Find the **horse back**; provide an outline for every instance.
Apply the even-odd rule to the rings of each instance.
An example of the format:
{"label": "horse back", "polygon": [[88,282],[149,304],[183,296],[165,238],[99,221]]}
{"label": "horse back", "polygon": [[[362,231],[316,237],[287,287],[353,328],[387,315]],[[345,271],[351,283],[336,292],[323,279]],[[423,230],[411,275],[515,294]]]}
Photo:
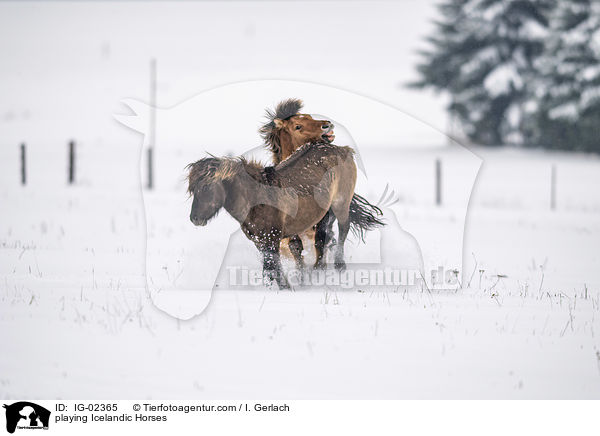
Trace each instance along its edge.
{"label": "horse back", "polygon": [[354,160],[354,151],[351,147],[333,145],[328,143],[320,143],[316,144],[308,144],[303,146],[287,159],[283,161],[274,168],[272,177],[283,187],[293,188],[300,193],[305,190],[312,191],[311,187],[321,185],[328,180],[332,183],[346,180],[352,183],[352,191],[356,178],[356,166]]}

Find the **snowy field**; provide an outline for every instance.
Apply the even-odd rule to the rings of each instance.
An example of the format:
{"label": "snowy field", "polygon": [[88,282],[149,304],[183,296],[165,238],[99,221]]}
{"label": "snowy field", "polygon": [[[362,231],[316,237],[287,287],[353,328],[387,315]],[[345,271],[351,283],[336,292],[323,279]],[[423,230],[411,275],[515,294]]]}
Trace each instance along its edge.
{"label": "snowy field", "polygon": [[[403,86],[414,78],[419,46],[432,27],[436,1],[319,4],[318,13],[301,2],[234,3],[187,2],[65,3],[3,2],[0,6],[0,52],[4,54],[0,91],[0,399],[232,398],[255,399],[520,398],[600,398],[600,160],[597,156],[502,149],[446,147],[445,98]],[[357,144],[362,169],[356,191],[376,203],[387,187],[399,201],[395,205],[383,204],[388,227],[369,235],[366,245],[351,239],[346,247],[349,264],[371,261],[408,267],[457,269],[461,287],[452,291],[354,286],[347,290],[298,286],[294,291],[210,289],[225,260],[259,266],[256,252],[242,237],[227,251],[230,234],[240,227],[223,212],[205,228],[195,228],[188,219],[191,202],[185,194],[185,165],[210,153],[238,155],[260,145],[257,130],[264,109],[287,97],[303,97],[307,113],[326,114],[336,122],[337,144]],[[157,190],[142,191],[140,176],[141,135],[116,123],[111,114],[139,115],[124,123],[142,132],[149,124],[141,101],[148,101],[149,59],[158,60]],[[77,143],[76,185],[67,186],[67,143],[72,137]],[[27,186],[19,185],[19,143],[27,142]],[[435,159],[442,163],[442,206],[435,206]],[[550,211],[550,175],[553,164],[557,172],[556,210]]]}
{"label": "snowy field", "polygon": [[[463,254],[454,244],[462,239],[463,209],[461,192],[453,188],[474,167],[461,147],[416,150],[360,149],[369,180],[362,176],[357,190],[375,202],[388,183],[401,201],[385,211],[420,244],[425,257],[436,249],[421,234],[449,235],[434,239],[465,261],[460,272],[463,288],[453,292],[422,289],[399,291],[374,288],[335,290],[316,287],[284,291],[260,289],[241,291],[217,289],[204,312],[187,320],[175,318],[156,307],[147,293],[144,274],[152,261],[157,237],[194,246],[194,241],[215,240],[236,226],[224,212],[205,228],[193,228],[187,215],[190,202],[183,191],[183,167],[189,157],[173,152],[173,166],[181,169],[181,184],[165,186],[142,197],[138,172],[138,150],[85,145],[78,149],[78,183],[66,186],[66,155],[46,149],[31,150],[29,185],[18,185],[17,148],[2,147],[0,205],[0,339],[3,349],[0,361],[0,398],[547,398],[600,398],[599,312],[600,308],[600,192],[591,188],[600,182],[600,161],[596,157],[510,150],[472,150],[483,159],[466,220]],[[441,158],[444,171],[444,205],[434,207],[434,159]],[[558,167],[557,211],[549,211],[550,167]],[[181,271],[165,271],[165,275],[201,275],[204,267],[183,257]],[[349,256],[357,256],[371,246],[350,241]],[[164,201],[179,201],[183,215],[159,206]],[[169,226],[152,229],[155,218]],[[147,215],[152,208],[160,217]]]}

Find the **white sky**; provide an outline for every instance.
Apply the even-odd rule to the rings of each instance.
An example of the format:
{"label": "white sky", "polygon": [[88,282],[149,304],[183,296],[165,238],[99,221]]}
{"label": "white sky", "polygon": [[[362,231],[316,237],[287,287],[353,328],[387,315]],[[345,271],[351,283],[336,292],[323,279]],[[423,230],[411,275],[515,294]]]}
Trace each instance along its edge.
{"label": "white sky", "polygon": [[[150,57],[157,57],[159,77],[158,106],[173,106],[207,89],[233,82],[260,79],[300,80],[338,87],[391,104],[441,130],[445,129],[444,99],[430,93],[405,89],[402,84],[415,77],[416,50],[423,47],[422,37],[431,30],[431,20],[436,14],[433,0],[405,0],[396,2],[230,2],[120,3],[0,2],[0,148],[22,141],[61,141],[74,137],[81,141],[96,144],[122,140],[124,127],[113,120],[112,114],[124,111],[119,101],[125,97],[148,101],[148,66]],[[428,129],[407,126],[406,138],[419,137],[418,143],[439,143],[439,134]],[[257,113],[257,123],[263,113]]]}

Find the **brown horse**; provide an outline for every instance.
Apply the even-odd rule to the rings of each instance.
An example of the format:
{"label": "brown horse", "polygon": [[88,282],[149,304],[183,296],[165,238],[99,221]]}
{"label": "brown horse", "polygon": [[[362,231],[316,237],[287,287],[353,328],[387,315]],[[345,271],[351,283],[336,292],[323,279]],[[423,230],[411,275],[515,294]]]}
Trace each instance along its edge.
{"label": "brown horse", "polygon": [[274,111],[267,110],[266,113],[268,121],[259,131],[264,140],[267,147],[272,153],[273,162],[277,164],[288,157],[297,149],[303,145],[309,143],[323,142],[332,143],[335,138],[333,131],[334,125],[330,121],[324,120],[314,120],[311,115],[299,113],[303,106],[302,101],[297,99],[288,99],[279,103]]}
{"label": "brown horse", "polygon": [[[259,131],[267,148],[272,154],[275,165],[288,158],[297,149],[305,144],[325,143],[332,143],[335,138],[333,122],[325,120],[314,120],[311,115],[299,113],[303,107],[302,101],[298,99],[288,99],[279,103],[273,111],[267,109],[266,113],[268,121]],[[382,215],[381,209],[371,204],[361,196],[354,194],[349,209],[351,229],[359,238],[364,240],[365,232],[385,224],[377,217]],[[316,226],[314,238],[315,242],[316,260],[315,267],[323,267],[324,249],[333,239],[332,226],[336,216],[329,211]]]}
{"label": "brown horse", "polygon": [[277,166],[266,168],[258,163],[239,158],[221,158],[209,157],[188,165],[188,192],[194,197],[190,215],[192,223],[203,226],[223,208],[239,222],[244,233],[257,247],[263,255],[263,273],[268,281],[276,280],[280,288],[288,288],[289,284],[282,271],[279,253],[281,238],[290,238],[290,248],[299,267],[303,268],[302,255],[302,243],[298,235],[315,226],[330,211],[338,221],[339,239],[335,254],[335,268],[344,270],[344,243],[350,227],[349,208],[356,181],[356,167],[351,148],[325,143],[302,146]]}

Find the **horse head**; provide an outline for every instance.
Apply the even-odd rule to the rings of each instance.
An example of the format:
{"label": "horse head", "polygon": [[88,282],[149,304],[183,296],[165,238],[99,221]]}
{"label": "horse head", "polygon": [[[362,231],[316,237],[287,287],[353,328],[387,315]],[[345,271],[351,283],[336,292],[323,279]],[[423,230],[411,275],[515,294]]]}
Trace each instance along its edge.
{"label": "horse head", "polygon": [[303,106],[301,100],[293,99],[289,99],[279,103],[274,111],[267,111],[267,117],[269,122],[262,127],[260,131],[267,145],[273,153],[275,164],[285,159],[301,146],[307,143],[322,142],[326,142],[331,143],[335,139],[333,123],[327,120],[314,120],[311,115],[299,113]]}
{"label": "horse head", "polygon": [[193,197],[190,219],[193,224],[197,226],[205,226],[209,220],[216,216],[225,203],[226,197],[226,190],[223,184],[223,171],[221,159],[212,157],[203,159],[188,165],[189,172],[188,179],[188,191]]}

